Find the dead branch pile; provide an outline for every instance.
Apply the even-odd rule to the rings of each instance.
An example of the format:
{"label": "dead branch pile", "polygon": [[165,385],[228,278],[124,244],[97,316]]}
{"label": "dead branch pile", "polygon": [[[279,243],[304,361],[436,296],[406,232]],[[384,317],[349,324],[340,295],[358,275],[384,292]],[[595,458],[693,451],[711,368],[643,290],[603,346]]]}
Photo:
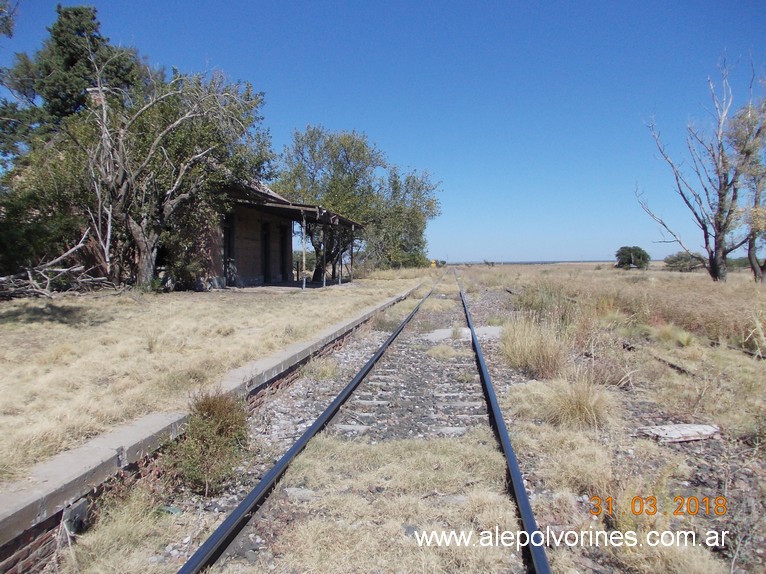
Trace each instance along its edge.
{"label": "dead branch pile", "polygon": [[84,291],[99,288],[113,286],[105,277],[94,277],[88,274],[90,270],[81,265],[61,265],[83,246],[88,235],[87,230],[79,242],[65,253],[54,259],[26,269],[16,274],[0,277],[0,299],[9,299],[19,297],[41,296],[51,298],[55,292],[68,291]]}

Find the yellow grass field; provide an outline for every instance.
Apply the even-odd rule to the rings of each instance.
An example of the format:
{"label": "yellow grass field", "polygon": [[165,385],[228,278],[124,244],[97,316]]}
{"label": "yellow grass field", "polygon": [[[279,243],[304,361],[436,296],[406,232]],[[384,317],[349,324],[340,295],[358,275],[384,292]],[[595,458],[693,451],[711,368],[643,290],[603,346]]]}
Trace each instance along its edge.
{"label": "yellow grass field", "polygon": [[153,411],[185,409],[191,393],[215,384],[227,370],[268,355],[292,343],[306,339],[329,326],[420,283],[427,275],[427,271],[380,273],[344,286],[302,291],[294,289],[250,289],[197,293],[188,292],[163,294],[129,292],[60,296],[52,300],[32,299],[0,302],[0,481],[18,478],[29,465],[72,447],[117,425]]}
{"label": "yellow grass field", "polygon": [[[526,379],[499,396],[521,466],[544,493],[532,503],[539,525],[576,530],[593,526],[645,536],[653,531],[727,532],[731,538],[722,547],[716,537],[716,552],[698,545],[640,546],[615,548],[550,549],[553,572],[590,571],[593,561],[606,571],[651,574],[657,572],[704,574],[719,572],[763,572],[766,521],[764,510],[764,472],[763,441],[766,434],[766,363],[743,352],[766,356],[766,288],[755,284],[748,273],[730,273],[727,283],[713,283],[707,274],[663,271],[621,271],[606,263],[487,267],[475,266],[465,274],[472,292],[495,291],[502,302],[485,321],[504,325],[499,351],[507,364],[521,371]],[[717,437],[674,445],[658,443],[643,436],[640,427],[681,423],[715,425],[721,433]],[[718,511],[677,511],[678,501],[706,499],[720,502]],[[588,507],[594,496],[615,501],[616,512],[594,517]],[[636,499],[656,501],[660,511],[652,514],[635,511]]]}
{"label": "yellow grass field", "polygon": [[[514,369],[513,383],[497,394],[514,447],[534,498],[532,502],[539,527],[578,531],[591,528],[636,532],[642,537],[650,530],[725,530],[731,534],[730,544],[714,553],[703,547],[652,547],[548,548],[552,571],[699,574],[763,571],[765,513],[763,439],[766,434],[766,363],[743,354],[739,346],[766,353],[762,334],[766,317],[766,289],[754,285],[746,273],[731,274],[726,284],[714,284],[706,275],[615,270],[608,263],[461,267],[456,270],[470,296],[489,296],[493,304],[471,309],[476,325],[503,325],[503,333],[489,366]],[[278,542],[277,571],[335,571],[334,558],[343,551],[350,571],[503,572],[505,554],[446,548],[431,552],[400,544],[402,525],[417,524],[431,528],[516,528],[511,506],[502,492],[502,476],[488,428],[460,438],[426,442],[404,441],[375,446],[358,444],[350,455],[331,437],[319,437],[295,462],[281,484],[314,489],[323,495],[284,514],[297,518]],[[77,555],[63,572],[173,572],[178,564],[148,562],[166,547],[200,531],[196,515],[169,516],[155,511],[170,495],[136,488],[124,499],[117,498],[99,525],[79,539]],[[670,422],[715,424],[722,430],[719,438],[676,445],[661,444],[640,435],[636,428]],[[656,515],[626,512],[594,517],[589,502],[593,496],[613,499],[616,509],[630,509],[636,497],[655,498],[662,512]],[[726,497],[727,512],[673,516],[674,497]],[[387,324],[412,309],[411,301],[398,306],[377,320]],[[464,507],[436,503],[432,494],[466,496]],[[463,475],[479,452],[482,465],[477,484]],[[252,565],[224,565],[224,572],[252,571]],[[373,504],[369,486],[388,485]],[[421,477],[427,474],[439,482],[423,491]],[[173,394],[177,401],[192,387],[186,386]],[[236,330],[215,340],[238,337]],[[218,323],[209,322],[206,330],[216,330]],[[298,328],[288,321],[279,329]]]}

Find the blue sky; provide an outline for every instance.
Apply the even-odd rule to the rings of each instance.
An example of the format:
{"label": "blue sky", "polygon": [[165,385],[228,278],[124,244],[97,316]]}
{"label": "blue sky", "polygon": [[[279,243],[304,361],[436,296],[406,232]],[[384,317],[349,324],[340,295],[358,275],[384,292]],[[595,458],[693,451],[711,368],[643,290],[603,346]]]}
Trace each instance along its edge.
{"label": "blue sky", "polygon": [[[766,69],[766,2],[613,2],[301,1],[94,0],[104,33],[113,43],[136,47],[151,63],[190,72],[218,69],[265,92],[264,122],[277,152],[290,142],[294,130],[318,123],[329,129],[363,131],[396,165],[430,172],[441,185],[442,215],[428,225],[429,256],[454,261],[609,260],[621,245],[641,245],[657,260],[679,248],[657,242],[663,239],[658,226],[639,208],[633,190],[642,190],[652,207],[672,223],[690,245],[699,246],[702,240],[673,190],[671,173],[658,157],[646,125],[653,117],[672,155],[682,158],[686,124],[706,125],[711,117],[707,78],[719,79],[717,67],[724,54],[730,63],[736,105],[747,100],[751,60],[762,77]],[[14,52],[38,50],[55,18],[56,0],[20,0],[15,37],[0,41],[0,65],[10,65]]]}

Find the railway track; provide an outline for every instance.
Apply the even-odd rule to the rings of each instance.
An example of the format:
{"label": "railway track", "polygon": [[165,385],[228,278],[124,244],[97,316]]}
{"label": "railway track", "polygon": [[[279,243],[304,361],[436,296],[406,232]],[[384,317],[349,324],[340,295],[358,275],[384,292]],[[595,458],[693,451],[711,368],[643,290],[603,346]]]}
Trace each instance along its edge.
{"label": "railway track", "polygon": [[[324,411],[263,477],[259,483],[177,572],[183,574],[201,572],[216,563],[250,522],[258,523],[258,512],[297,455],[301,453],[315,436],[322,431],[344,440],[364,440],[371,444],[407,439],[463,436],[471,427],[490,424],[505,458],[508,491],[518,510],[520,529],[530,534],[538,530],[514,452],[511,445],[465,297],[456,275],[451,279],[445,274],[431,289]],[[445,377],[443,372],[430,376],[427,351],[407,329],[427,300],[434,298],[434,290],[439,282],[457,281],[460,303],[447,316],[452,332],[447,339],[451,344],[438,346],[449,355],[450,376]],[[526,545],[523,549],[523,569],[527,572],[547,574],[550,570],[543,546]],[[459,343],[464,333],[469,336],[463,344]]]}

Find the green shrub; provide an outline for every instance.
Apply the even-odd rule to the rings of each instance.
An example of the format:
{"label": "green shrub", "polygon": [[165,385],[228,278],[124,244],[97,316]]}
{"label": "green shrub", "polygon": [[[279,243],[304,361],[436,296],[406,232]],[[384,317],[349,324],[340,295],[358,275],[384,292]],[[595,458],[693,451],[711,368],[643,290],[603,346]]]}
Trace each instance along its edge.
{"label": "green shrub", "polygon": [[195,492],[209,495],[220,491],[226,482],[232,475],[233,469],[240,459],[247,442],[247,414],[244,404],[236,398],[219,391],[207,391],[194,397],[191,406],[191,413],[184,436],[171,447],[168,457],[171,471],[179,481]]}
{"label": "green shrub", "polygon": [[664,261],[667,269],[675,271],[686,272],[690,272],[704,267],[702,254],[696,253],[692,254],[685,251],[680,251],[676,253],[665,257]]}

